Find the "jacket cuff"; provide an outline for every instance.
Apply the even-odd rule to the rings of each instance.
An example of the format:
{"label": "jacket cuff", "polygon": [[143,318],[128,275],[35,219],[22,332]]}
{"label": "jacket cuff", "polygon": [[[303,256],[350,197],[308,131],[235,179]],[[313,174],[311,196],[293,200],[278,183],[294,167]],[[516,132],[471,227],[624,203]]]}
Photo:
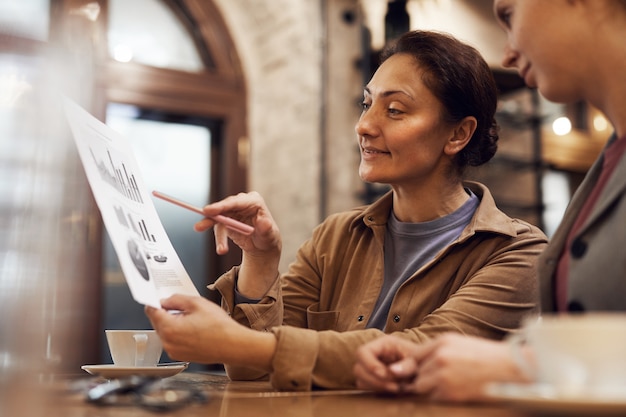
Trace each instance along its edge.
{"label": "jacket cuff", "polygon": [[283,311],[281,282],[278,272],[272,285],[258,303],[248,303],[236,304],[235,295],[235,291],[239,268],[235,266],[219,278],[212,284],[207,287],[211,290],[217,290],[221,296],[221,307],[237,322],[255,330],[268,331],[272,327],[282,324],[283,318]]}
{"label": "jacket cuff", "polygon": [[220,277],[212,284],[208,285],[207,288],[212,291],[218,291],[221,296],[221,302],[222,306],[228,313],[232,315],[235,305],[235,286],[239,270],[239,266],[235,266]]}
{"label": "jacket cuff", "polygon": [[271,329],[277,340],[276,350],[272,362],[273,371],[270,377],[270,382],[275,389],[289,391],[308,391],[312,389],[312,376],[316,361],[319,348],[319,337],[316,331],[308,329],[295,328],[290,326],[280,326]]}

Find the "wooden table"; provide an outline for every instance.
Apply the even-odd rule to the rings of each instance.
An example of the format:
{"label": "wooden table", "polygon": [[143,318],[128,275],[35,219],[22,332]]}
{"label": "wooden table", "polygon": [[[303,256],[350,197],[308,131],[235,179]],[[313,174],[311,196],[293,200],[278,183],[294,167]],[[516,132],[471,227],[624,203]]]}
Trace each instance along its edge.
{"label": "wooden table", "polygon": [[139,417],[160,415],[194,417],[208,417],[212,416],[229,417],[280,417],[284,416],[313,417],[344,417],[348,416],[369,417],[404,417],[408,416],[425,417],[521,417],[525,415],[502,404],[454,405],[437,404],[414,396],[389,396],[357,391],[278,392],[273,390],[268,382],[233,382],[221,374],[184,372],[158,383],[197,389],[206,394],[206,402],[186,405],[178,409],[159,413],[134,405],[113,405],[99,406],[86,401],[85,386],[99,382],[86,376],[59,379],[47,384],[46,391],[36,395],[28,390],[21,389],[12,395],[5,392],[5,399],[13,407],[3,416],[52,417]]}

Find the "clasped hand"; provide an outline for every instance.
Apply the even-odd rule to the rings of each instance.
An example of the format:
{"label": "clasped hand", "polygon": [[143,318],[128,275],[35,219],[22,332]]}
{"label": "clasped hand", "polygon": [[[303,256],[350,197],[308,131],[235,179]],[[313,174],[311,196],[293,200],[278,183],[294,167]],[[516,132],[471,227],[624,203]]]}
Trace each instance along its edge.
{"label": "clasped hand", "polygon": [[363,389],[396,393],[412,393],[424,395],[433,400],[462,402],[487,399],[486,388],[488,383],[500,381],[511,381],[528,382],[514,362],[509,347],[506,343],[453,333],[447,333],[429,341],[419,343],[389,335],[382,337],[362,346],[357,352],[357,361],[354,367],[354,371],[358,387]]}

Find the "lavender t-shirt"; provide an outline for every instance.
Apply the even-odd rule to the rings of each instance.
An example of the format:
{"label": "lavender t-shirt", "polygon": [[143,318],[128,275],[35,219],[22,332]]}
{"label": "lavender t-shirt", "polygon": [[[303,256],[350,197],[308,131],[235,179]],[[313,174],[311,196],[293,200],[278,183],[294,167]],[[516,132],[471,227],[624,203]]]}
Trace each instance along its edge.
{"label": "lavender t-shirt", "polygon": [[469,189],[465,189],[471,197],[459,209],[448,215],[431,221],[418,223],[408,223],[400,222],[392,212],[388,220],[384,246],[384,283],[372,315],[369,320],[367,327],[372,328],[384,329],[392,301],[399,288],[405,281],[442,250],[459,237],[464,228],[469,224],[480,201]]}

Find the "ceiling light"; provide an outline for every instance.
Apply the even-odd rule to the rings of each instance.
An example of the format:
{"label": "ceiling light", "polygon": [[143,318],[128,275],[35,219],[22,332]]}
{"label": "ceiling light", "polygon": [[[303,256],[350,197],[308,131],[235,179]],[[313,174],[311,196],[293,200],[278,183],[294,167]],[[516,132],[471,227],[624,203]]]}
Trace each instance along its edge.
{"label": "ceiling light", "polygon": [[563,116],[563,117],[556,118],[552,124],[552,126],[553,132],[557,135],[562,136],[567,134],[571,131],[572,127],[571,123],[569,119],[569,118]]}

